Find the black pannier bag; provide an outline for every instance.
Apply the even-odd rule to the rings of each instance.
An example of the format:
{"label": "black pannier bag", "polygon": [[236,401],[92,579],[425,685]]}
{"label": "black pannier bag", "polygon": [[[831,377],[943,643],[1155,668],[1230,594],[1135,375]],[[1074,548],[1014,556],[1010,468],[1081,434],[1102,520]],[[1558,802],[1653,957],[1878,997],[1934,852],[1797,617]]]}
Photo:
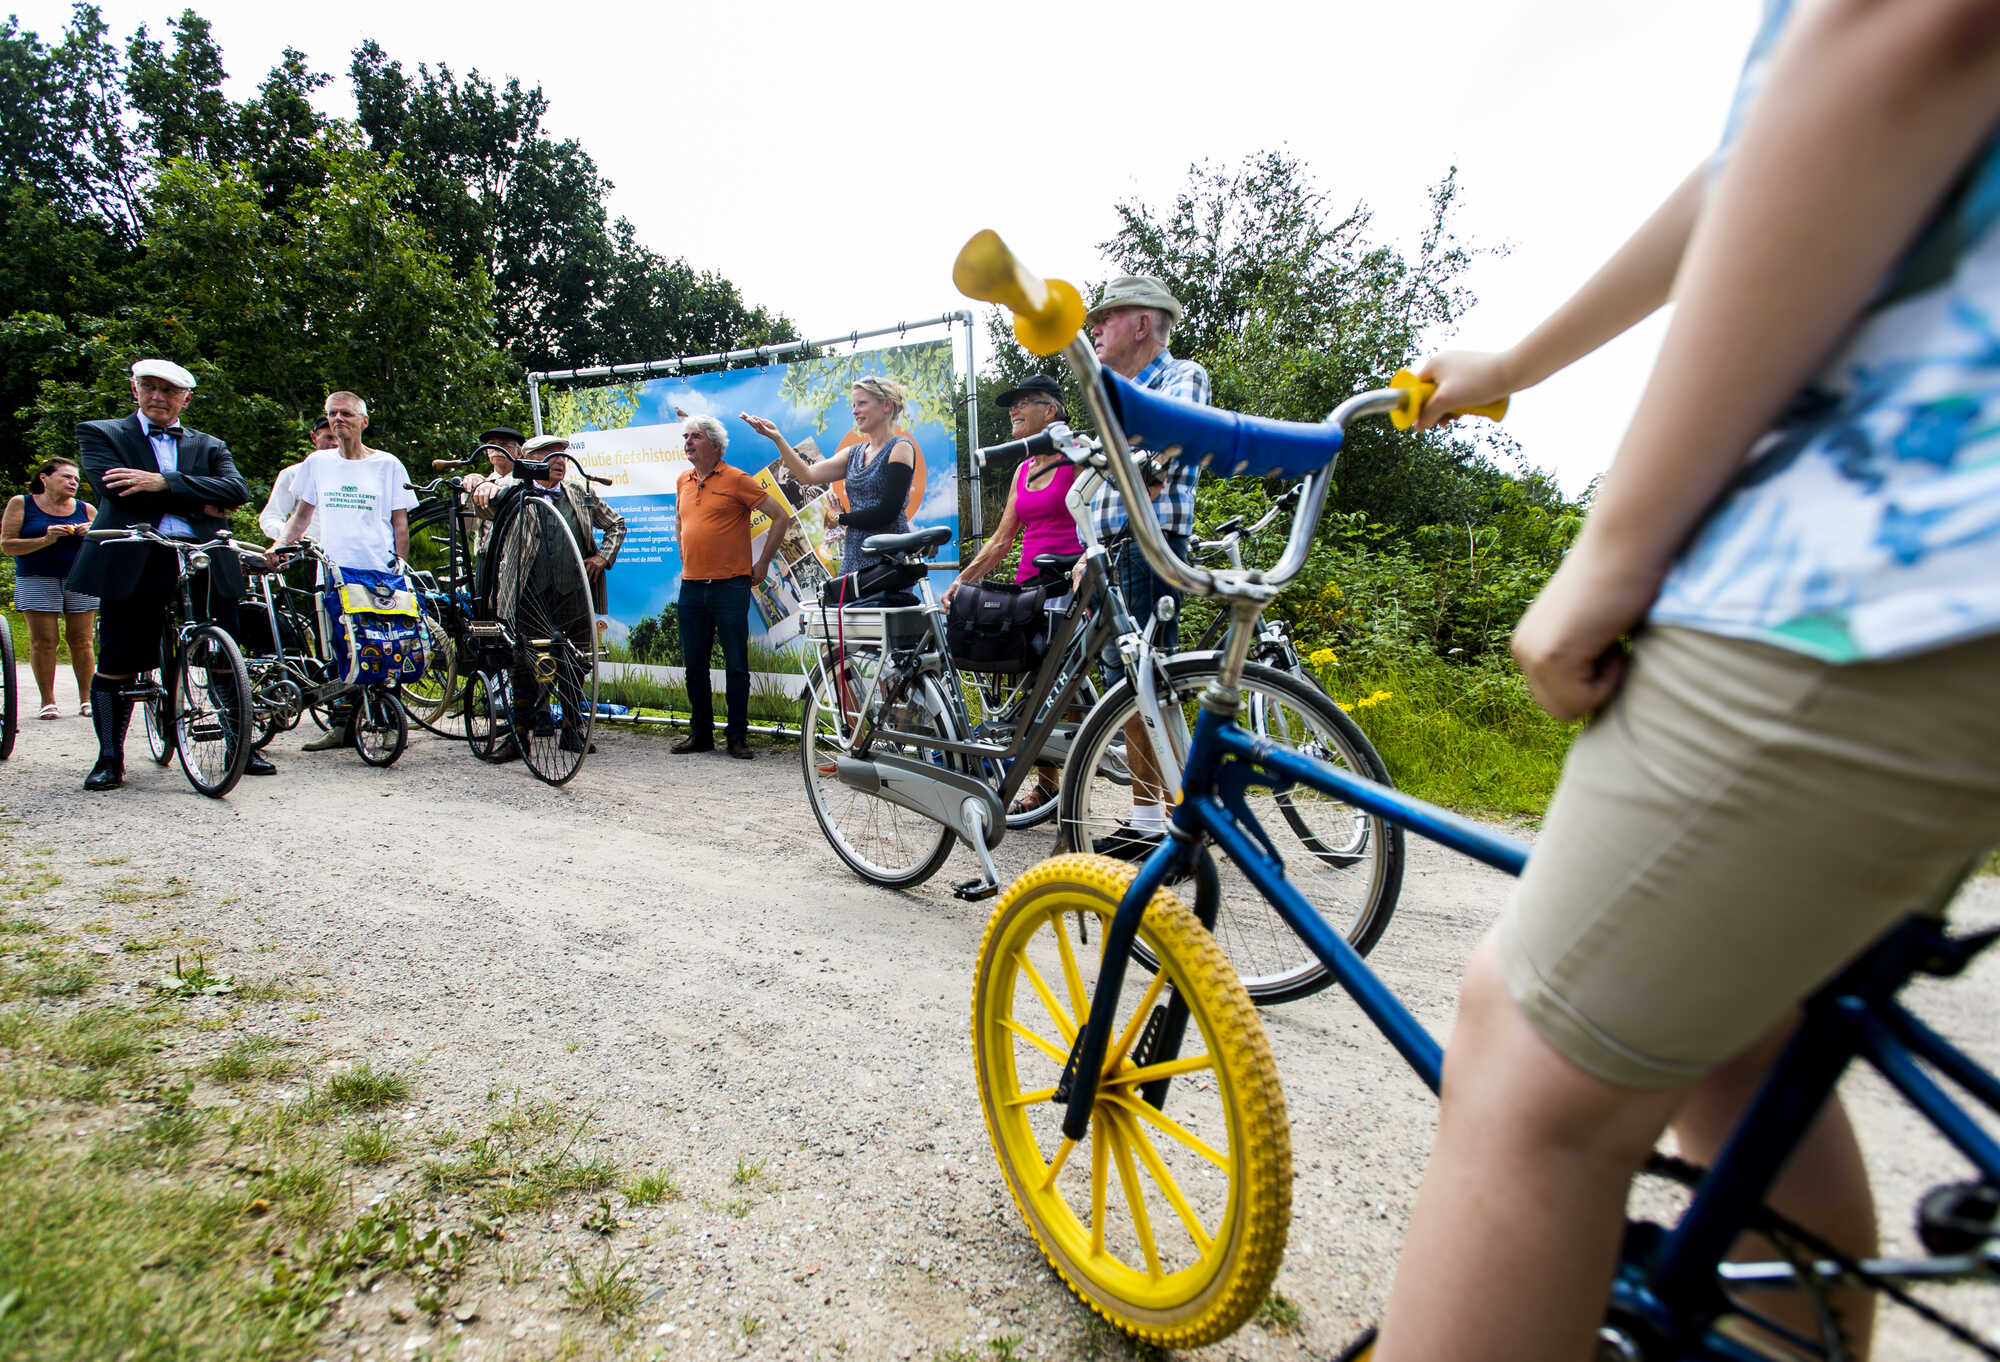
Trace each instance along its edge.
{"label": "black pannier bag", "polygon": [[1049,617],[1044,607],[1048,586],[1034,582],[1019,585],[993,582],[961,583],[952,598],[947,619],[947,642],[956,667],[965,671],[1007,674],[1029,672],[1040,664],[1049,644]]}

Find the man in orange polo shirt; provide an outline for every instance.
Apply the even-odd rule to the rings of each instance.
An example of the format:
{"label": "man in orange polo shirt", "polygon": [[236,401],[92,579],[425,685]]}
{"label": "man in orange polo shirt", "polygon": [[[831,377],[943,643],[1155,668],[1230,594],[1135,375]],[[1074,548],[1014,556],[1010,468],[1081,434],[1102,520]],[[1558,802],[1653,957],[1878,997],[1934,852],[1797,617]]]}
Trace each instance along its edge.
{"label": "man in orange polo shirt", "polygon": [[[747,474],[723,462],[728,436],[723,424],[712,416],[676,414],[683,417],[683,443],[691,468],[677,479],[676,522],[682,572],[678,611],[691,715],[690,734],[670,749],[679,754],[714,750],[713,705],[709,668],[711,648],[719,637],[724,659],[727,716],[725,730],[726,749],[731,758],[750,759],[753,755],[747,743],[747,712],[749,691],[748,622],[753,583],[761,582],[792,518],[784,502]],[[753,511],[762,511],[771,521],[756,561],[752,563],[750,522]]]}

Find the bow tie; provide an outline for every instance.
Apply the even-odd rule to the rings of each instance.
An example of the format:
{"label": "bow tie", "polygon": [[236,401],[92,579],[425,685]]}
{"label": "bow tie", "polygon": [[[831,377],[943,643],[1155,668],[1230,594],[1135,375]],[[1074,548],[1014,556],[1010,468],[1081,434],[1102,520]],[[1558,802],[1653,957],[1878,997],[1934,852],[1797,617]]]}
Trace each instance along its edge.
{"label": "bow tie", "polygon": [[147,423],[147,438],[152,439],[164,436],[177,441],[184,434],[184,428],[178,424],[167,427],[160,427]]}

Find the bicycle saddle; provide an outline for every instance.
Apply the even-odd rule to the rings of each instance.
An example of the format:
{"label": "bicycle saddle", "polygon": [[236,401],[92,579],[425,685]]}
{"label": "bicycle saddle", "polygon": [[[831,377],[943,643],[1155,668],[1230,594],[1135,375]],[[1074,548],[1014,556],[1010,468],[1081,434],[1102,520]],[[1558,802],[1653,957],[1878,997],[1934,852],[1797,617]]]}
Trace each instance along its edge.
{"label": "bicycle saddle", "polygon": [[917,552],[949,542],[953,534],[949,526],[937,526],[896,535],[872,535],[863,540],[862,551],[873,556],[886,556]]}
{"label": "bicycle saddle", "polygon": [[1143,389],[1107,368],[1100,373],[1111,406],[1130,443],[1168,457],[1180,455],[1223,476],[1250,474],[1298,477],[1326,466],[1337,454],[1344,438],[1340,428],[1331,424],[1284,422],[1194,404]]}
{"label": "bicycle saddle", "polygon": [[1083,554],[1062,554],[1046,553],[1037,555],[1031,562],[1043,575],[1051,577],[1065,577],[1082,558]]}

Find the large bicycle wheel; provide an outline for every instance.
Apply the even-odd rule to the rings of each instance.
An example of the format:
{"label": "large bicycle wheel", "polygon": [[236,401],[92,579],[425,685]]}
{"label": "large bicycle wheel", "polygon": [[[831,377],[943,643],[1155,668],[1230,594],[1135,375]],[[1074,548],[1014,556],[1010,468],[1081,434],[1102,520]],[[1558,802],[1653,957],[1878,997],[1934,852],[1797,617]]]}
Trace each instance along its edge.
{"label": "large bicycle wheel", "polygon": [[251,750],[252,719],[247,671],[234,641],[220,626],[204,624],[191,631],[172,670],[172,726],[175,748],[188,781],[199,792],[212,798],[223,798],[240,779]]}
{"label": "large bicycle wheel", "polygon": [[364,764],[375,767],[389,767],[401,756],[407,743],[409,728],[404,708],[393,691],[385,687],[368,687],[356,694],[351,741]]}
{"label": "large bicycle wheel", "polygon": [[[1024,730],[1033,719],[1026,711],[1026,702],[1039,674],[1032,673],[1021,676],[963,674],[961,682],[975,738],[990,736],[1003,741]],[[1073,741],[1082,721],[1102,697],[1092,678],[1085,677],[1056,736],[1062,742]],[[1042,825],[1056,817],[1060,801],[1053,796],[1039,807],[1018,814],[1009,809],[1005,821],[1012,832]],[[1015,798],[1031,793],[1042,776],[1039,771],[1025,778]],[[988,764],[996,786],[1006,773],[999,763]]]}
{"label": "large bicycle wheel", "polygon": [[18,679],[11,620],[0,619],[0,761],[9,758],[14,747],[18,729]]}
{"label": "large bicycle wheel", "polygon": [[[1283,794],[1252,787],[1246,801],[1283,856],[1287,878],[1312,907],[1364,954],[1379,939],[1394,912],[1403,873],[1404,845],[1402,830],[1337,799],[1297,785]],[[1242,679],[1244,702],[1238,721],[1265,740],[1372,781],[1388,784],[1387,773],[1366,737],[1324,693],[1291,675],[1249,663]],[[1331,975],[1242,873],[1223,858],[1217,858],[1222,894],[1214,931],[1257,1004],[1268,1005],[1307,996],[1330,983]],[[1125,726],[1139,711],[1130,679],[1109,693],[1084,724],[1065,768],[1061,800],[1063,846],[1088,851],[1094,839],[1107,837],[1133,816],[1133,782],[1127,763]],[[1203,689],[1218,672],[1213,656],[1184,655],[1167,662],[1169,692],[1160,699],[1171,726],[1191,734]],[[1138,958],[1149,968],[1154,964],[1142,945]]]}
{"label": "large bicycle wheel", "polygon": [[[972,1020],[976,1076],[988,1132],[1014,1199],[1048,1259],[1071,1289],[1118,1327],[1165,1348],[1189,1348],[1216,1341],[1240,1326],[1265,1299],[1282,1259],[1290,1217],[1291,1160],[1289,1130],[1276,1068],[1254,1007],[1216,942],[1172,893],[1162,890],[1148,903],[1138,935],[1162,966],[1152,977],[1133,971],[1126,981],[1083,1149],[1062,1135],[1063,1104],[1054,1101],[1075,1037],[1085,1025],[1102,961],[1084,939],[1101,949],[1111,917],[1137,869],[1102,857],[1067,855],[1034,866],[1003,893],[979,951]],[[1176,1048],[1167,1043],[1176,1000],[1190,1020]]]}
{"label": "large bicycle wheel", "polygon": [[[800,718],[802,768],[810,806],[826,838],[840,858],[866,880],[891,888],[911,887],[930,878],[947,859],[955,836],[948,828],[839,777],[837,761],[848,755],[842,735],[854,727],[841,716],[868,704],[878,726],[951,740],[956,734],[956,719],[934,679],[921,675],[914,686],[890,680],[890,694],[876,695],[875,682],[883,664],[880,653],[853,649],[843,657],[813,669],[807,678]],[[874,740],[869,752],[948,762],[943,752],[917,742]]]}
{"label": "large bicycle wheel", "polygon": [[494,607],[513,640],[511,713],[517,744],[530,771],[548,784],[561,785],[573,777],[584,762],[595,717],[597,687],[595,621],[587,576],[575,542],[553,506],[538,498],[527,500],[507,523],[500,540]]}

